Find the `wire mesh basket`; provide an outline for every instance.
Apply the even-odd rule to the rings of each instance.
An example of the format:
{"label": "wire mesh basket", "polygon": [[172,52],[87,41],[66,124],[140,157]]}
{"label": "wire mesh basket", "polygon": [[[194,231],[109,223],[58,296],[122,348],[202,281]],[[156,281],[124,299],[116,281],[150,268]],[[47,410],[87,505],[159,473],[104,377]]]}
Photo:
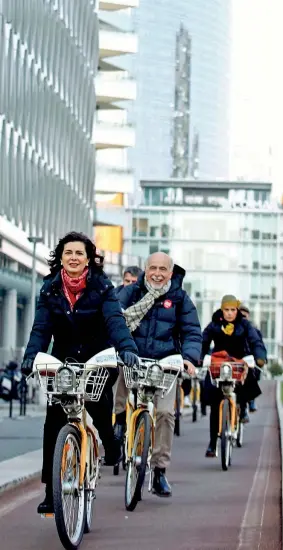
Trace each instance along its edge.
{"label": "wire mesh basket", "polygon": [[38,378],[40,386],[43,391],[46,395],[66,395],[70,396],[83,395],[85,399],[96,402],[99,401],[109,375],[108,371],[105,368],[87,364],[87,369],[85,364],[72,364],[68,363],[61,366],[49,364],[41,365],[34,365],[34,370]]}
{"label": "wire mesh basket", "polygon": [[[231,379],[235,381],[241,382],[243,383],[246,377],[247,373],[247,366],[243,363],[239,363],[231,362],[229,364],[232,368],[232,370]],[[224,364],[228,363],[226,362],[221,361],[221,362],[212,362],[209,368],[210,374],[212,379],[220,379],[221,377],[221,368]]]}
{"label": "wire mesh basket", "polygon": [[141,387],[147,387],[154,388],[157,390],[161,390],[165,393],[169,393],[179,373],[178,371],[174,370],[171,371],[163,369],[158,362],[141,359],[139,367],[131,368],[125,366],[123,367],[125,383],[126,387],[130,389]]}

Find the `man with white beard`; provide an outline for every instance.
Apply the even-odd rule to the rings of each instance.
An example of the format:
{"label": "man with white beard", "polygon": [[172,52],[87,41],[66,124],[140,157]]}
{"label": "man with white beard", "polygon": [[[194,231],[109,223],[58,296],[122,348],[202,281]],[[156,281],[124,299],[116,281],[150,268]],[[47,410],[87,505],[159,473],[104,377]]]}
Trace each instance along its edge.
{"label": "man with white beard", "polygon": [[[173,260],[165,253],[158,252],[151,255],[146,262],[145,271],[140,276],[136,283],[126,287],[119,293],[119,298],[127,324],[137,345],[140,357],[160,360],[165,357],[178,353],[182,354],[187,372],[192,375],[199,360],[201,352],[202,336],[200,325],[196,309],[186,292],[182,288],[182,284],[185,273],[184,269],[174,264]],[[157,495],[163,497],[171,497],[172,491],[165,474],[170,462],[174,431],[174,407],[176,388],[176,384],[164,399],[158,399],[157,409],[155,443],[151,463],[154,469],[153,492]],[[115,430],[116,437],[122,440],[126,421],[126,403],[128,391],[125,385],[122,369],[119,375],[116,393],[115,404],[116,419]]]}

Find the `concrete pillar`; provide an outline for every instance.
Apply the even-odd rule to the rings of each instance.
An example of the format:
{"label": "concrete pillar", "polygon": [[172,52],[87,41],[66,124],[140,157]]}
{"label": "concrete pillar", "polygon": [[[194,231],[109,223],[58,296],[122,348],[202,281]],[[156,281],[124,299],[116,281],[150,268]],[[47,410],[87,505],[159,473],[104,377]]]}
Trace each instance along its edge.
{"label": "concrete pillar", "polygon": [[7,353],[13,355],[14,350],[16,349],[17,335],[17,293],[16,289],[12,289],[7,291],[4,296],[3,305],[3,347],[7,349]]}

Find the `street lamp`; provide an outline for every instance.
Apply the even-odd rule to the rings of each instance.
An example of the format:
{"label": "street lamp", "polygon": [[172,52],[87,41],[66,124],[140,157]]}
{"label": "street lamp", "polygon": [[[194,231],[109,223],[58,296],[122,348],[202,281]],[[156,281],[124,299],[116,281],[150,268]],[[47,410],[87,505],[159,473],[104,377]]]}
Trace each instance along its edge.
{"label": "street lamp", "polygon": [[28,239],[33,245],[32,266],[32,274],[31,295],[31,299],[30,318],[30,322],[32,326],[32,324],[35,316],[35,312],[36,290],[36,245],[44,240],[40,237],[29,237]]}

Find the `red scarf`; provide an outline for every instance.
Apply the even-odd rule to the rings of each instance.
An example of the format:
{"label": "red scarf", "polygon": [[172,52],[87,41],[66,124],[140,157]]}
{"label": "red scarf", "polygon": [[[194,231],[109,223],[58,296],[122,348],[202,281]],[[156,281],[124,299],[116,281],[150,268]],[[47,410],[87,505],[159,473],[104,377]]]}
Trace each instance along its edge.
{"label": "red scarf", "polygon": [[83,290],[86,288],[86,280],[88,272],[88,268],[85,268],[84,272],[78,277],[73,278],[68,275],[64,268],[61,270],[61,274],[64,293],[69,303],[72,311],[74,306],[74,305],[81,295]]}

